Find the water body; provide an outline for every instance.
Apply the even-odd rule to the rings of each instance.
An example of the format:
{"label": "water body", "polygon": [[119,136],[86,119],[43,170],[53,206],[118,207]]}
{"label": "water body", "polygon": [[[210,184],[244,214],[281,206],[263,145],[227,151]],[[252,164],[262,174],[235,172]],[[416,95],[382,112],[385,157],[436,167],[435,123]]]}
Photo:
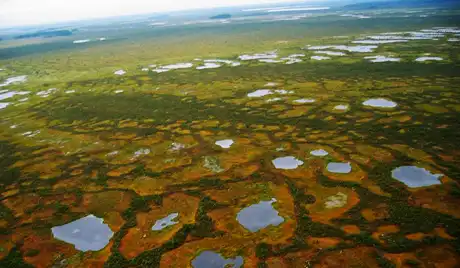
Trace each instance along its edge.
{"label": "water body", "polygon": [[212,63],[208,62],[210,63],[205,63],[203,64],[205,65],[196,67],[197,70],[210,69],[220,68],[222,65],[216,63]]}
{"label": "water body", "polygon": [[119,76],[126,74],[126,71],[122,70],[118,70],[113,73],[116,75],[121,75]]}
{"label": "water body", "polygon": [[150,154],[151,150],[150,152],[150,149],[141,149],[135,152],[134,153],[134,157],[139,157],[141,156]]}
{"label": "water body", "polygon": [[156,221],[154,225],[152,228],[153,231],[160,231],[170,226],[178,224],[178,222],[174,221],[179,215],[178,213],[172,213],[166,217]]}
{"label": "water body", "polygon": [[364,15],[350,14],[343,14],[339,16],[344,17],[349,17],[361,19],[368,19],[372,17]]}
{"label": "water body", "polygon": [[348,162],[349,163],[344,163],[332,162],[327,165],[327,170],[332,173],[347,174],[351,172],[352,170],[351,164]]}
{"label": "water body", "polygon": [[240,66],[241,64],[240,62],[236,61],[220,59],[207,59],[209,60],[204,60],[205,63],[223,63],[231,66],[232,67]]}
{"label": "water body", "polygon": [[376,98],[378,99],[370,99],[364,102],[363,101],[363,105],[368,106],[380,108],[393,108],[397,107],[397,103],[394,102],[386,99],[380,98]]}
{"label": "water body", "polygon": [[288,65],[302,62],[304,61],[302,59],[294,58],[284,58],[280,59],[283,60],[287,61],[284,63]]}
{"label": "water body", "polygon": [[441,184],[439,179],[444,175],[440,174],[433,174],[429,171],[424,168],[413,166],[403,166],[398,168],[397,168],[392,171],[392,177],[397,180],[405,184],[409,187],[413,188],[430,186],[433,185],[437,185]]}
{"label": "water body", "polygon": [[272,99],[268,99],[266,102],[270,103],[271,102],[275,102],[280,101],[283,99],[281,98],[270,98]]}
{"label": "water body", "polygon": [[152,70],[153,71],[159,73],[166,72],[171,70],[184,69],[192,68],[193,66],[193,64],[191,63],[175,63],[177,64],[173,64],[162,66],[156,69]]}
{"label": "water body", "polygon": [[75,44],[79,44],[86,43],[92,41],[89,39],[84,39],[80,40],[76,40],[72,42]]}
{"label": "water body", "polygon": [[284,222],[284,218],[278,215],[278,211],[274,209],[272,204],[277,201],[274,197],[271,201],[262,201],[257,204],[252,205],[241,210],[237,215],[237,219],[240,224],[245,228],[252,232],[256,232],[269,226],[277,226]]}
{"label": "water body", "polygon": [[444,59],[440,57],[420,57],[415,60],[415,61],[419,62],[430,61],[441,61]]}
{"label": "water body", "polygon": [[259,62],[268,63],[278,63],[282,62],[281,60],[269,59],[259,59]]}
{"label": "water body", "polygon": [[335,110],[347,110],[349,109],[349,105],[338,105],[333,108]]}
{"label": "water body", "polygon": [[295,100],[292,102],[300,104],[313,103],[317,100],[314,99],[297,99],[299,100]]}
{"label": "water body", "polygon": [[325,56],[312,56],[311,59],[313,60],[317,60],[321,61],[322,60],[328,60],[332,58]]}
{"label": "water body", "polygon": [[274,59],[278,57],[278,56],[276,53],[272,52],[270,53],[263,53],[259,54],[247,55],[247,54],[239,56],[239,59],[244,61],[251,60],[269,59]]}
{"label": "water body", "polygon": [[331,8],[329,7],[300,7],[298,8],[277,8],[266,11],[268,13],[272,13],[277,12],[275,13],[284,12],[301,11],[312,11],[327,10]]}
{"label": "water body", "polygon": [[290,170],[295,169],[300,166],[304,164],[304,162],[294,157],[290,156],[286,157],[282,157],[272,160],[273,165],[278,169]]}
{"label": "water body", "polygon": [[352,42],[352,43],[357,44],[382,44],[399,43],[408,42],[408,40],[402,39],[395,39],[391,40],[357,40]]}
{"label": "water body", "polygon": [[57,89],[55,88],[50,88],[50,89],[38,92],[36,95],[41,97],[44,98],[45,98],[57,91]]}
{"label": "water body", "polygon": [[173,151],[179,151],[186,148],[186,145],[179,143],[173,142],[170,147],[170,150]]}
{"label": "water body", "polygon": [[229,148],[234,144],[234,141],[231,139],[225,139],[227,140],[223,140],[217,141],[214,143],[222,148],[228,149]]}
{"label": "water body", "polygon": [[21,92],[17,92],[11,91],[13,92],[8,92],[1,94],[0,95],[0,100],[2,100],[10,98],[15,96],[16,95],[22,95],[29,94],[29,92],[24,92],[26,91]]}
{"label": "water body", "polygon": [[217,253],[213,251],[202,251],[192,262],[192,267],[197,268],[230,268],[228,267],[236,268],[240,268],[243,264],[243,258],[240,256],[235,257],[234,259],[230,258],[226,259],[222,255]]}
{"label": "water body", "polygon": [[303,54],[293,54],[286,57],[280,59],[287,62],[284,63],[287,64],[292,64],[299,63],[303,61],[302,59],[299,59],[299,57],[305,57],[305,55]]}
{"label": "water body", "polygon": [[347,55],[343,52],[327,51],[314,51],[315,54],[324,54],[330,56],[345,56]]}
{"label": "water body", "polygon": [[8,85],[16,83],[22,83],[26,81],[27,80],[27,76],[25,75],[21,76],[19,76],[7,78],[3,83],[0,83],[0,87],[8,86]]}
{"label": "water body", "polygon": [[364,46],[355,46],[335,45],[326,45],[324,46],[311,46],[306,48],[309,50],[321,50],[330,49],[341,50],[351,52],[365,53],[369,53],[375,51],[373,50],[379,47],[374,45]]}
{"label": "water body", "polygon": [[95,217],[93,214],[64,225],[51,228],[54,237],[67,243],[73,244],[77,250],[84,251],[98,251],[104,248],[109,242],[113,235],[112,231],[107,224],[103,224],[103,219]]}
{"label": "water body", "polygon": [[262,97],[264,96],[273,94],[274,93],[270,90],[266,89],[261,89],[259,90],[255,90],[257,91],[248,94],[247,96],[250,97]]}
{"label": "water body", "polygon": [[369,59],[371,63],[372,62],[376,63],[383,62],[398,62],[402,59],[398,58],[395,58],[383,56],[377,55],[379,56],[372,56],[364,57],[364,59]]}
{"label": "water body", "polygon": [[282,89],[280,90],[275,90],[275,92],[282,95],[288,94],[292,94],[295,92],[293,91],[289,91]]}
{"label": "water body", "polygon": [[314,156],[323,157],[328,155],[330,154],[326,151],[322,149],[318,149],[318,150],[311,151],[310,154]]}

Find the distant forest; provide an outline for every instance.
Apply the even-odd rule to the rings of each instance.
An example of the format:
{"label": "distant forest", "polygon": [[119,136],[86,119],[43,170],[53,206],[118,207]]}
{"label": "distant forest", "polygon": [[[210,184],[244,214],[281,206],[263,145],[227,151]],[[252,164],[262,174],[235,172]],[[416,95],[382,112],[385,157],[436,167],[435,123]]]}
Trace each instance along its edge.
{"label": "distant forest", "polygon": [[232,17],[232,15],[230,14],[221,14],[214,16],[210,17],[210,19],[228,19]]}
{"label": "distant forest", "polygon": [[396,1],[373,1],[348,5],[343,8],[348,9],[361,10],[374,9],[397,8],[425,7],[434,6],[447,6],[460,5],[460,1],[456,0],[400,0]]}
{"label": "distant forest", "polygon": [[68,36],[72,35],[75,30],[76,32],[76,29],[72,29],[74,30],[55,30],[39,31],[32,33],[25,34],[21,35],[15,37],[15,39],[23,39],[40,37],[47,38],[55,37],[60,36]]}

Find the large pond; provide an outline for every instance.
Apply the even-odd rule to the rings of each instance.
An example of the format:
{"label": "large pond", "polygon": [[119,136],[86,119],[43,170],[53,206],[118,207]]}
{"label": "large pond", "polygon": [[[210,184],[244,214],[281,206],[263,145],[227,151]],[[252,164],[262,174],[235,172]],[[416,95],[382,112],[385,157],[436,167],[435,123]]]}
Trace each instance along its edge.
{"label": "large pond", "polygon": [[383,98],[378,98],[374,99],[370,99],[364,102],[363,101],[363,105],[372,107],[383,108],[395,108],[397,105],[398,104],[394,102]]}
{"label": "large pond", "polygon": [[392,171],[392,177],[397,180],[405,184],[409,187],[413,188],[422,187],[441,184],[440,178],[444,175],[440,174],[434,174],[424,168],[413,166],[404,166],[397,168]]}
{"label": "large pond", "polygon": [[178,224],[178,222],[174,221],[179,215],[178,213],[173,213],[164,218],[157,220],[152,228],[153,231],[160,231],[170,226]]}
{"label": "large pond", "polygon": [[104,220],[93,215],[89,215],[85,217],[61,226],[56,226],[51,229],[54,237],[70,244],[73,244],[77,250],[84,251],[98,251],[104,248],[109,242],[113,235],[113,233],[109,226],[102,221]]}
{"label": "large pond", "polygon": [[273,165],[278,169],[284,169],[286,170],[295,169],[300,166],[304,164],[304,162],[294,157],[290,156],[286,157],[282,157],[272,160]]}
{"label": "large pond", "polygon": [[237,214],[237,218],[238,222],[251,232],[256,232],[269,226],[277,226],[284,222],[284,218],[278,215],[278,210],[274,209],[272,204],[276,202],[277,200],[273,198],[272,200],[268,201],[262,201],[257,204],[252,205],[243,209]]}
{"label": "large pond", "polygon": [[226,259],[222,255],[217,253],[213,251],[202,251],[192,262],[192,266],[195,268],[228,268],[232,267],[233,268],[240,268],[243,264],[243,258],[240,256],[235,257],[234,259],[230,258]]}
{"label": "large pond", "polygon": [[342,163],[332,162],[327,165],[327,170],[332,173],[347,174],[351,172],[352,168],[350,163]]}

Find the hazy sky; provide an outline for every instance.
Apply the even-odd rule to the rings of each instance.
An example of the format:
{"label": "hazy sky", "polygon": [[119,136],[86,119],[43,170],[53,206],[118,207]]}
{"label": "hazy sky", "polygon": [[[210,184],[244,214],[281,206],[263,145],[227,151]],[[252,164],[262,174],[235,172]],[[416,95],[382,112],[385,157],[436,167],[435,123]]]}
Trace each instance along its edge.
{"label": "hazy sky", "polygon": [[20,25],[47,23],[83,19],[123,15],[165,11],[228,6],[251,4],[286,2],[295,2],[295,0],[0,0],[0,27]]}

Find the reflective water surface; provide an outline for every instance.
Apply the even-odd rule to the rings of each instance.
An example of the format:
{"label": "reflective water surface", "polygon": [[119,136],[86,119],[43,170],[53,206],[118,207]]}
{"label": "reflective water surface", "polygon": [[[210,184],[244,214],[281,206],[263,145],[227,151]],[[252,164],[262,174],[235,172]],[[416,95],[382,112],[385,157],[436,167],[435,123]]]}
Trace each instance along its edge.
{"label": "reflective water surface", "polygon": [[262,201],[257,204],[252,205],[243,209],[237,214],[237,218],[238,222],[251,232],[256,232],[269,226],[277,226],[284,222],[284,218],[278,215],[278,211],[272,207],[277,200],[273,198],[271,201]]}
{"label": "reflective water surface", "polygon": [[72,244],[80,251],[98,251],[104,248],[109,242],[113,235],[112,231],[107,224],[103,223],[103,219],[95,217],[93,214],[64,225],[51,228],[54,237],[65,242]]}

